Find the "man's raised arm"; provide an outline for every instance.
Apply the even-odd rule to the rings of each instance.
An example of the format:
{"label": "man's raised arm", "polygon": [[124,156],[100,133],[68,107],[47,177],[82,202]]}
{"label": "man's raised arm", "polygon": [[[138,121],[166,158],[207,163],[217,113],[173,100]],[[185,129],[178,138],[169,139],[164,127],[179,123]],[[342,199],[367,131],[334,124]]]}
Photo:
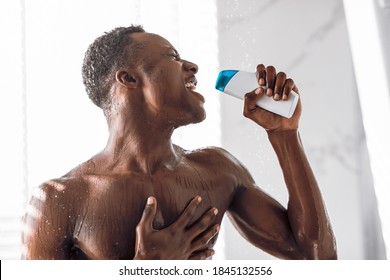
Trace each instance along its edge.
{"label": "man's raised arm", "polygon": [[229,210],[233,221],[237,226],[242,234],[253,244],[278,257],[292,259],[337,259],[335,240],[318,185],[302,146],[299,135],[298,127],[301,110],[301,102],[300,100],[292,118],[288,119],[269,112],[256,106],[257,99],[266,94],[281,102],[287,99],[292,90],[299,93],[292,79],[287,79],[285,74],[281,72],[276,74],[275,68],[259,65],[257,69],[259,85],[269,87],[266,92],[261,87],[246,95],[244,109],[244,115],[266,129],[270,141],[278,158],[284,177],[289,196],[287,210],[279,203],[256,187],[253,182],[238,192]]}

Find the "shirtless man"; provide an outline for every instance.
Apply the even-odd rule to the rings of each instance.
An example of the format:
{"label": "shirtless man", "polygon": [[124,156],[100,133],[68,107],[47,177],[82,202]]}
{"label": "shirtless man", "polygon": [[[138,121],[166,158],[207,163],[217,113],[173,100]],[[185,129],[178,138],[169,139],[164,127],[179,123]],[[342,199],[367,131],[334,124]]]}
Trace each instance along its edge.
{"label": "shirtless man", "polygon": [[[280,162],[289,196],[287,209],[260,189],[255,183],[246,168],[228,152],[220,148],[206,148],[193,151],[187,151],[173,144],[170,139],[175,128],[189,124],[201,122],[205,118],[204,97],[195,91],[197,82],[195,76],[198,70],[197,65],[181,58],[173,46],[165,39],[155,34],[147,33],[139,25],[126,28],[118,28],[96,39],[87,51],[83,67],[83,76],[87,91],[93,102],[102,109],[107,119],[109,130],[109,137],[106,148],[62,177],[42,184],[30,204],[35,215],[27,214],[25,219],[27,229],[23,236],[25,259],[51,259],[84,258],[94,259],[173,258],[190,258],[200,252],[210,256],[216,237],[209,242],[204,242],[216,234],[226,211],[240,234],[255,246],[279,258],[292,259],[336,259],[337,255],[334,237],[317,183],[301,145],[298,129],[301,107],[300,101],[292,118],[288,119],[263,110],[255,105],[257,99],[263,94],[272,95],[279,103],[287,99],[292,90],[297,91],[294,81],[271,66],[257,65],[258,84],[269,86],[267,93],[260,87],[245,95],[244,115],[264,128]],[[175,232],[178,228],[192,238],[180,241],[188,252],[178,252],[176,256],[164,256],[165,249],[158,244],[164,238],[166,248],[175,242]],[[146,200],[148,205],[141,223],[148,226],[138,226]],[[156,236],[167,228],[171,235]]]}

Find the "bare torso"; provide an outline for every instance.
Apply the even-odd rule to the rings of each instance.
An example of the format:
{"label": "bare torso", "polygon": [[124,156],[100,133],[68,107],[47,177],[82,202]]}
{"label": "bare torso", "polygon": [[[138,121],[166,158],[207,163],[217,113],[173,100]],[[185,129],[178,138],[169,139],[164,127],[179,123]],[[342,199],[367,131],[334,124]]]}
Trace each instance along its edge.
{"label": "bare torso", "polygon": [[[228,209],[231,220],[242,236],[255,246],[277,257],[292,259],[333,259],[337,257],[334,237],[317,182],[304,152],[298,131],[301,108],[300,100],[294,114],[289,120],[258,107],[256,101],[265,93],[262,87],[245,95],[244,116],[266,129],[271,144],[278,158],[289,196],[287,209],[277,201],[257,187],[247,170],[226,151],[216,148],[210,148],[189,152],[171,144],[172,132],[178,127],[202,121],[205,116],[204,99],[196,90],[197,65],[182,59],[170,43],[158,35],[139,32],[130,36],[141,44],[144,54],[138,67],[127,61],[125,67],[117,67],[108,97],[100,96],[92,99],[99,102],[104,111],[109,127],[109,138],[103,151],[60,178],[44,183],[39,187],[28,205],[22,238],[24,259],[132,259],[135,254],[135,240],[137,236],[137,257],[144,258],[186,259],[202,250],[209,251],[204,246],[214,246],[206,240],[216,235],[218,226],[211,223],[220,224],[224,214]],[[181,250],[181,238],[171,239],[172,232],[179,232],[178,236],[183,237],[183,229],[188,222],[183,223],[179,231],[169,231],[175,222],[191,200],[199,203],[197,196],[203,197],[193,218],[193,223],[206,212],[214,216],[205,224],[215,230],[211,235],[202,236],[195,241],[200,222],[194,226],[194,230],[184,231],[192,233],[189,243],[198,243],[206,239],[202,245]],[[287,99],[292,90],[298,92],[293,79],[287,78],[284,72],[277,73],[274,67],[260,64],[256,67],[259,85],[268,86],[267,94],[274,94],[274,100]],[[148,233],[163,233],[154,239],[151,234],[141,235],[138,227],[141,217],[149,208],[149,217],[154,217],[156,200],[145,206],[149,196],[153,196],[158,200],[154,226],[158,231],[151,230],[150,222],[152,218],[148,219]],[[96,76],[87,84],[94,85],[89,94],[106,90],[106,85],[95,85]],[[163,256],[149,252],[154,250],[167,251],[171,250],[179,254]],[[160,239],[167,237],[163,246],[159,247],[148,241]],[[150,245],[143,253],[138,249],[146,244]],[[172,240],[180,240],[171,248]],[[94,71],[94,62],[88,71]],[[215,207],[219,212],[215,218]]]}
{"label": "bare torso", "polygon": [[[130,259],[134,256],[135,228],[141,217],[148,196],[155,196],[158,202],[158,207],[154,225],[155,229],[160,229],[170,225],[177,219],[192,198],[202,196],[202,202],[194,217],[194,221],[213,206],[219,210],[215,223],[220,223],[234,196],[243,182],[239,182],[236,178],[243,178],[241,169],[227,153],[219,149],[210,148],[189,153],[180,150],[182,155],[178,165],[172,170],[164,168],[158,170],[152,175],[139,174],[132,172],[121,172],[115,173],[105,172],[98,167],[105,165],[92,160],[79,166],[62,178],[51,182],[55,189],[53,201],[57,199],[59,207],[63,206],[63,214],[59,216],[62,220],[59,224],[67,228],[64,232],[68,237],[71,258],[108,259]],[[210,242],[211,248],[215,242]]]}

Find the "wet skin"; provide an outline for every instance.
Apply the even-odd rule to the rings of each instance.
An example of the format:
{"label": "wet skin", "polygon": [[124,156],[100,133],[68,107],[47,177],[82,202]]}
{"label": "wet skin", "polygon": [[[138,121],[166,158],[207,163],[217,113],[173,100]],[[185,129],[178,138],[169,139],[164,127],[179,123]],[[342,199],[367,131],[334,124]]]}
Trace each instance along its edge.
{"label": "wet skin", "polygon": [[[135,33],[130,36],[143,44],[148,58],[145,62],[154,66],[147,72],[142,67],[118,69],[112,89],[112,105],[106,113],[110,134],[107,145],[104,150],[62,177],[42,184],[33,197],[25,221],[26,226],[23,237],[24,257],[28,259],[61,259],[78,258],[101,259],[132,259],[139,254],[148,258],[171,258],[152,251],[163,251],[161,247],[152,248],[145,237],[143,246],[136,242],[137,226],[140,220],[148,197],[153,196],[157,201],[157,210],[153,225],[155,230],[165,229],[176,222],[188,204],[199,195],[202,199],[188,222],[208,231],[208,238],[216,233],[223,217],[227,212],[241,234],[254,245],[280,258],[293,259],[336,259],[335,241],[316,180],[304,153],[299,136],[298,127],[301,110],[300,102],[293,117],[288,119],[275,115],[256,106],[256,100],[263,94],[273,95],[277,99],[287,99],[291,90],[298,91],[293,81],[271,67],[257,66],[259,85],[266,85],[273,90],[265,92],[260,88],[246,95],[244,107],[244,115],[266,129],[271,143],[280,162],[289,195],[289,201],[287,209],[260,189],[244,166],[225,150],[213,147],[190,151],[186,151],[171,143],[171,136],[175,128],[191,123],[196,123],[204,120],[203,97],[195,91],[195,75],[199,69],[196,65],[180,58],[170,43],[160,36],[148,33]],[[202,242],[201,251],[214,246],[216,236],[209,242]],[[180,253],[173,258],[189,258],[194,252]],[[204,213],[208,217],[200,223],[195,223]],[[171,245],[173,251],[178,252],[180,247]]]}
{"label": "wet skin", "polygon": [[[196,196],[202,197],[202,201],[199,205],[192,222],[196,221],[200,215],[215,207],[219,212],[212,224],[220,224],[223,214],[230,204],[241,183],[231,175],[237,172],[239,168],[233,164],[229,164],[224,170],[220,170],[221,164],[227,165],[222,151],[206,150],[193,153],[187,153],[181,150],[181,160],[177,167],[173,170],[162,169],[152,175],[146,176],[134,173],[121,174],[93,175],[97,171],[84,172],[91,163],[87,163],[62,179],[50,181],[40,189],[50,201],[50,213],[43,213],[49,222],[41,223],[42,230],[58,237],[58,244],[46,243],[47,239],[37,243],[38,248],[32,251],[49,250],[56,247],[66,256],[66,250],[74,245],[90,259],[130,259],[134,257],[135,232],[136,226],[140,219],[146,201],[149,196],[154,196],[158,202],[157,213],[153,224],[155,229],[161,229],[173,223],[179,216],[190,200]],[[67,236],[68,246],[62,249],[63,236]],[[41,202],[35,198],[36,209],[42,209]],[[210,155],[215,158],[210,161]],[[209,246],[214,246],[212,241]]]}

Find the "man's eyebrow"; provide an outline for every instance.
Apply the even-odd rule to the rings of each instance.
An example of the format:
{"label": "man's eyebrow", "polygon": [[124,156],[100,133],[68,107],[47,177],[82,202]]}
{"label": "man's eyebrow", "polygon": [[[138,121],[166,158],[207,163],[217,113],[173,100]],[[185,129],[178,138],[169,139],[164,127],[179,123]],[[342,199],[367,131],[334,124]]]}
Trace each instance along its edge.
{"label": "man's eyebrow", "polygon": [[179,52],[174,48],[174,47],[170,46],[166,48],[166,52],[170,54],[171,55],[173,51],[174,56],[180,56]]}

